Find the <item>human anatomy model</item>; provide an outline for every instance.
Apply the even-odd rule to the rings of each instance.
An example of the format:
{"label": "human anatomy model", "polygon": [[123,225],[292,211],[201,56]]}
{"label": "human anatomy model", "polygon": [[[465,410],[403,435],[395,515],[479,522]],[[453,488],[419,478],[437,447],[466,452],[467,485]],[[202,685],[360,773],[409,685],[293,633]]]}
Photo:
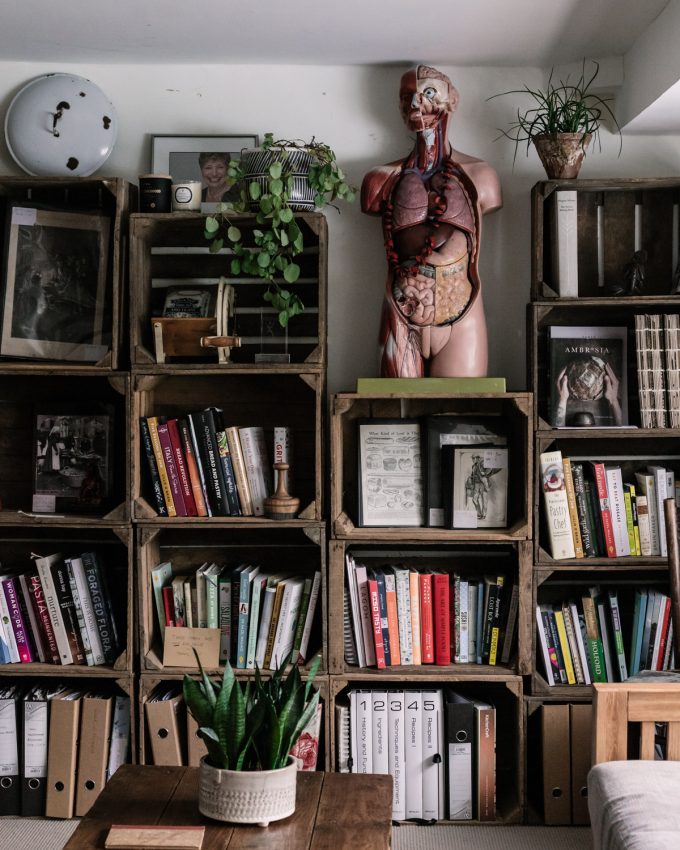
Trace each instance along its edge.
{"label": "human anatomy model", "polygon": [[484,376],[487,369],[487,337],[480,282],[477,269],[482,215],[502,207],[500,184],[496,173],[488,163],[452,149],[447,137],[448,120],[458,104],[458,93],[447,76],[432,67],[420,65],[402,75],[399,106],[406,126],[417,134],[414,148],[406,159],[375,168],[365,176],[362,186],[362,210],[368,214],[381,215],[389,268],[380,331],[382,377],[422,377],[427,373],[431,376]]}

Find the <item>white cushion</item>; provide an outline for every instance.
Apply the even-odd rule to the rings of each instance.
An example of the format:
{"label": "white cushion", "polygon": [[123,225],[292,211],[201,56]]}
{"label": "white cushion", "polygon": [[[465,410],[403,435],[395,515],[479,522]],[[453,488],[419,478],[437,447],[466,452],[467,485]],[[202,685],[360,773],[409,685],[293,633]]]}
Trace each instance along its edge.
{"label": "white cushion", "polygon": [[680,850],[680,762],[658,761],[619,761],[599,764],[591,769],[588,778],[588,799],[595,850]]}

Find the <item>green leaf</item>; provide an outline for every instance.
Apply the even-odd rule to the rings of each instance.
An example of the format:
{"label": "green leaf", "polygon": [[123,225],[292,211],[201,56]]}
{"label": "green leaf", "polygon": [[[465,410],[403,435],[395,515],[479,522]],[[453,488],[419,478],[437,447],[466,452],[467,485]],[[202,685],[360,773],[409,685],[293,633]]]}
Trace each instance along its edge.
{"label": "green leaf", "polygon": [[197,682],[189,676],[185,674],[183,682],[183,693],[185,704],[199,726],[204,725],[209,725],[212,721],[212,706]]}
{"label": "green leaf", "polygon": [[260,185],[255,181],[251,181],[248,186],[249,195],[252,200],[258,200],[262,194]]}
{"label": "green leaf", "polygon": [[289,242],[289,238],[286,232],[282,230],[279,234],[279,238],[281,246],[285,247],[288,246]]}
{"label": "green leaf", "polygon": [[219,739],[213,729],[208,727],[199,727],[199,735],[204,742],[208,751],[208,761],[215,767],[222,769],[230,769],[231,766],[227,754],[222,749],[219,743]]}
{"label": "green leaf", "polygon": [[283,275],[285,280],[289,283],[293,283],[298,280],[301,271],[300,266],[295,263],[290,263],[284,270]]}
{"label": "green leaf", "polygon": [[279,161],[275,161],[269,168],[269,173],[272,179],[278,180],[281,176],[282,172],[282,163]]}
{"label": "green leaf", "polygon": [[226,734],[226,750],[230,763],[235,764],[242,749],[245,738],[245,702],[243,692],[237,682],[234,687],[232,687],[227,709],[228,726]]}
{"label": "green leaf", "polygon": [[217,219],[213,216],[207,216],[204,223],[206,233],[212,234],[216,233],[219,229],[220,225]]}
{"label": "green leaf", "polygon": [[210,243],[209,248],[209,253],[214,254],[219,253],[223,246],[223,239],[216,239]]}
{"label": "green leaf", "polygon": [[232,258],[230,265],[231,274],[234,276],[239,276],[241,273],[241,261],[237,258]]}
{"label": "green leaf", "polygon": [[280,197],[283,191],[283,181],[280,179],[272,179],[269,184],[269,188],[272,195],[276,197]]}
{"label": "green leaf", "polygon": [[265,268],[269,266],[270,262],[270,257],[267,251],[263,251],[257,254],[257,263],[260,268]]}
{"label": "green leaf", "polygon": [[227,237],[229,241],[233,243],[241,241],[242,236],[241,232],[239,228],[233,225],[230,225],[227,231]]}
{"label": "green leaf", "polygon": [[286,207],[281,209],[280,214],[280,218],[283,223],[290,223],[293,219],[294,215],[292,210],[288,207]]}

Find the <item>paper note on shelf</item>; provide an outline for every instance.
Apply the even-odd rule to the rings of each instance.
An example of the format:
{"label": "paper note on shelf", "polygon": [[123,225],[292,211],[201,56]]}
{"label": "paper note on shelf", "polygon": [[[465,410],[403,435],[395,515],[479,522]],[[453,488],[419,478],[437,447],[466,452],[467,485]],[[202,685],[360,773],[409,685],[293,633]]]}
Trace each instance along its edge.
{"label": "paper note on shelf", "polygon": [[194,649],[198,655],[202,665],[206,668],[219,666],[220,629],[173,627],[167,626],[165,630],[163,660],[163,666],[170,667],[197,667]]}

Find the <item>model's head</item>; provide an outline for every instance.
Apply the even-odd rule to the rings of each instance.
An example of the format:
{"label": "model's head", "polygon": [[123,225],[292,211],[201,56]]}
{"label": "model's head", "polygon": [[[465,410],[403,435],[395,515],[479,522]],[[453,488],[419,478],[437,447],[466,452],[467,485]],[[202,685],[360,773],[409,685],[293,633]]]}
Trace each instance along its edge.
{"label": "model's head", "polygon": [[455,110],[459,99],[458,92],[446,75],[431,66],[419,65],[405,73],[401,78],[400,93],[400,109],[403,120],[409,129],[415,132],[432,129],[439,125],[443,118]]}

